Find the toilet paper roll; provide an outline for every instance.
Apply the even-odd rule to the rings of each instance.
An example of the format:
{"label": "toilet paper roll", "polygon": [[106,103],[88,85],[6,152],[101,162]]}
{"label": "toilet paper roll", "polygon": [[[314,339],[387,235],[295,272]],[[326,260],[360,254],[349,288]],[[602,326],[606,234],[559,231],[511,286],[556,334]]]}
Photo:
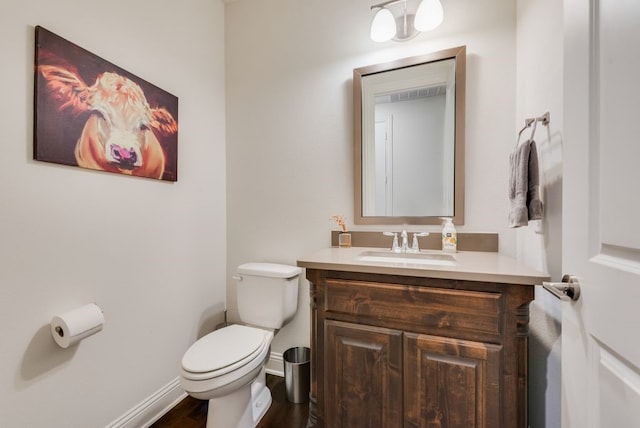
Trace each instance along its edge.
{"label": "toilet paper roll", "polygon": [[104,316],[102,310],[94,302],[77,308],[53,317],[51,323],[51,333],[56,343],[62,348],[66,348],[75,344],[81,340],[102,330],[104,322]]}

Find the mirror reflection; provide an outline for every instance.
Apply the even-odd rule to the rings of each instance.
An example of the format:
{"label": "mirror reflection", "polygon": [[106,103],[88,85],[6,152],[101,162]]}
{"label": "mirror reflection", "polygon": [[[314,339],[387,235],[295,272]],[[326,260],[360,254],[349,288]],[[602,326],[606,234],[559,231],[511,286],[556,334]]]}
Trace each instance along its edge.
{"label": "mirror reflection", "polygon": [[462,224],[464,195],[463,178],[465,47],[460,47],[425,56],[409,58],[391,63],[354,69],[354,97],[356,125],[355,153],[356,159],[356,213],[355,220],[357,224],[439,224],[441,217],[453,217],[455,223]]}

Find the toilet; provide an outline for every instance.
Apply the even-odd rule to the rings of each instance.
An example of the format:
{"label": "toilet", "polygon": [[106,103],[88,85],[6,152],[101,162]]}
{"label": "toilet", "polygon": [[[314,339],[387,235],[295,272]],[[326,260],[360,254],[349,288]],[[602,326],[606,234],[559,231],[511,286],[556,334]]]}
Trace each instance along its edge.
{"label": "toilet", "polygon": [[266,385],[264,366],[269,357],[271,341],[278,330],[292,319],[297,310],[298,292],[298,279],[303,269],[293,266],[270,263],[248,263],[238,266],[235,278],[237,282],[237,300],[239,316],[243,324],[233,324],[214,331],[199,339],[186,351],[181,362],[180,385],[187,393],[195,398],[209,401],[206,428],[254,428],[271,405],[271,394]]}

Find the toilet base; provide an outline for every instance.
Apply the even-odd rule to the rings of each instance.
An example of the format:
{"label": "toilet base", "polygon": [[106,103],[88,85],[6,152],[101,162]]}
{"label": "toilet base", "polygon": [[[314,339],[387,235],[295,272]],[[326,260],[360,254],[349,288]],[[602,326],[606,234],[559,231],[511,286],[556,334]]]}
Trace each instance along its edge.
{"label": "toilet base", "polygon": [[262,418],[266,413],[271,405],[272,401],[271,393],[266,384],[266,376],[264,367],[263,367],[257,379],[251,384],[253,414],[254,426],[257,425]]}
{"label": "toilet base", "polygon": [[269,408],[272,402],[271,392],[266,385],[266,379],[265,372],[263,367],[258,377],[251,383],[227,395],[215,398],[209,400],[206,428],[253,428],[257,425]]}

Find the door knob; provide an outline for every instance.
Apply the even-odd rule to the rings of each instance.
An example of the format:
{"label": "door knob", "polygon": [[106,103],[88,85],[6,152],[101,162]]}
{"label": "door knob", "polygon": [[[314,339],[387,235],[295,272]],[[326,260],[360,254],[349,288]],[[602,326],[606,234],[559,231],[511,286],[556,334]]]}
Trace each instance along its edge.
{"label": "door knob", "polygon": [[561,282],[543,282],[543,288],[551,293],[556,297],[564,301],[568,301],[570,300],[575,301],[579,299],[580,295],[580,288],[579,277],[572,275],[564,275]]}

